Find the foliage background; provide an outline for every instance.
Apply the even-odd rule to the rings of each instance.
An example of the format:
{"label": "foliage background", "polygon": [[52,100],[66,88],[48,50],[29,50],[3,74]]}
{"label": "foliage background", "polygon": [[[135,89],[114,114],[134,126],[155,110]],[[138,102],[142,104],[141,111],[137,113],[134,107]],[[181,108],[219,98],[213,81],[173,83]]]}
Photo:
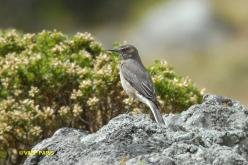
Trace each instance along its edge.
{"label": "foliage background", "polygon": [[[70,34],[87,31],[92,33],[106,48],[111,48],[114,42],[126,40],[139,48],[142,58],[146,65],[151,65],[155,59],[164,59],[174,67],[176,71],[182,75],[191,77],[200,87],[206,88],[208,92],[228,96],[241,101],[245,104],[248,104],[248,75],[248,70],[246,62],[248,59],[248,49],[247,45],[248,39],[248,14],[247,12],[248,0],[178,0],[158,0],[154,1],[140,0],[135,1],[129,0],[119,0],[121,1],[109,0],[102,1],[94,0],[75,0],[71,1],[63,0],[55,0],[51,1],[47,0],[0,0],[0,29],[13,28],[26,32],[39,32],[45,29],[56,29]],[[181,31],[186,31],[190,24],[192,25],[191,34],[187,36],[185,40],[180,39],[182,35]],[[175,24],[168,30],[166,25],[177,21],[178,19],[187,21]],[[168,43],[177,38],[179,38],[179,44],[168,47]],[[188,45],[192,38],[197,40],[189,47]],[[156,37],[160,37],[157,42],[151,39]],[[167,34],[173,34],[172,39],[165,34]],[[200,28],[200,33],[194,33]],[[183,1],[186,7],[182,7]],[[149,29],[144,32],[144,28]],[[206,31],[202,30],[206,27]]]}

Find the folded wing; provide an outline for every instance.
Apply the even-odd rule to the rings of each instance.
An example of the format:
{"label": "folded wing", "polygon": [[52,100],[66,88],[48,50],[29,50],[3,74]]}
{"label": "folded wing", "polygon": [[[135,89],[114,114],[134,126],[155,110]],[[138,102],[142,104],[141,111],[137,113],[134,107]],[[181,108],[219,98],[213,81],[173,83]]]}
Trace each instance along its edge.
{"label": "folded wing", "polygon": [[141,95],[154,102],[155,104],[156,102],[155,89],[154,87],[151,79],[150,76],[146,70],[143,65],[141,65],[135,61],[133,60],[126,63],[122,63],[121,67],[122,73],[122,74],[126,81],[128,81]]}

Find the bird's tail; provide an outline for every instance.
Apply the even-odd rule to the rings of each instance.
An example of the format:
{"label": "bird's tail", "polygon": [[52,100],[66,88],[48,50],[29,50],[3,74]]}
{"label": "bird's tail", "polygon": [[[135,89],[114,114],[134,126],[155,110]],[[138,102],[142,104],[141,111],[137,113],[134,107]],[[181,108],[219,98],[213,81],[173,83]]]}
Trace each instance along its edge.
{"label": "bird's tail", "polygon": [[161,124],[165,124],[165,123],[160,112],[158,105],[151,101],[149,101],[149,106],[155,118],[156,122]]}

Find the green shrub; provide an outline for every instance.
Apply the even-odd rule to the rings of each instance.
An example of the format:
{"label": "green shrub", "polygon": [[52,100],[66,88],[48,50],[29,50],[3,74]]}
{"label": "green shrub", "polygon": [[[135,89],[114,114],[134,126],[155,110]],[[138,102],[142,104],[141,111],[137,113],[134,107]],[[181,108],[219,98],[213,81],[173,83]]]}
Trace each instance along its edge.
{"label": "green shrub", "polygon": [[[142,109],[143,105],[137,102],[132,105],[129,98],[124,94],[119,79],[118,70],[119,56],[112,54],[108,54],[100,44],[93,39],[89,33],[79,33],[71,37],[69,37],[59,32],[52,32],[46,31],[36,34],[19,34],[14,31],[0,32],[0,131],[0,150],[7,151],[7,155],[17,155],[10,160],[15,163],[22,159],[17,153],[18,150],[28,149],[37,142],[52,135],[56,129],[63,127],[72,127],[86,129],[92,132],[96,130],[109,121],[110,119],[119,114],[127,111],[129,105],[136,109]],[[177,76],[169,65],[164,62],[157,62],[149,68],[156,86],[159,101],[163,112],[181,112],[191,105],[200,102],[202,97],[201,93],[188,78]]]}

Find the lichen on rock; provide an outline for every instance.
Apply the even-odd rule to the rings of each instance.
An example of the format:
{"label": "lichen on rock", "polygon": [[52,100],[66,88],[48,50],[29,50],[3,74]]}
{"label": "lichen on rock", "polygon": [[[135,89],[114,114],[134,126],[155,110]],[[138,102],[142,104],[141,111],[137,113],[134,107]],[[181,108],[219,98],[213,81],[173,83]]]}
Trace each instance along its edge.
{"label": "lichen on rock", "polygon": [[116,117],[98,131],[96,133],[88,134],[79,130],[68,128],[63,128],[56,132],[54,136],[43,141],[35,146],[32,150],[41,150],[45,149],[52,150],[57,153],[53,156],[47,156],[36,158],[38,156],[28,157],[24,164],[29,165],[33,163],[46,164],[89,164],[125,164],[129,165],[138,164],[172,164],[188,164],[192,165],[207,164],[224,165],[222,164],[235,165],[244,165],[248,164],[248,109],[237,101],[224,97],[212,95],[205,95],[203,103],[191,106],[188,110],[178,114],[163,115],[167,125],[163,126],[157,124],[149,118],[149,116],[144,114],[140,115],[123,114]]}

